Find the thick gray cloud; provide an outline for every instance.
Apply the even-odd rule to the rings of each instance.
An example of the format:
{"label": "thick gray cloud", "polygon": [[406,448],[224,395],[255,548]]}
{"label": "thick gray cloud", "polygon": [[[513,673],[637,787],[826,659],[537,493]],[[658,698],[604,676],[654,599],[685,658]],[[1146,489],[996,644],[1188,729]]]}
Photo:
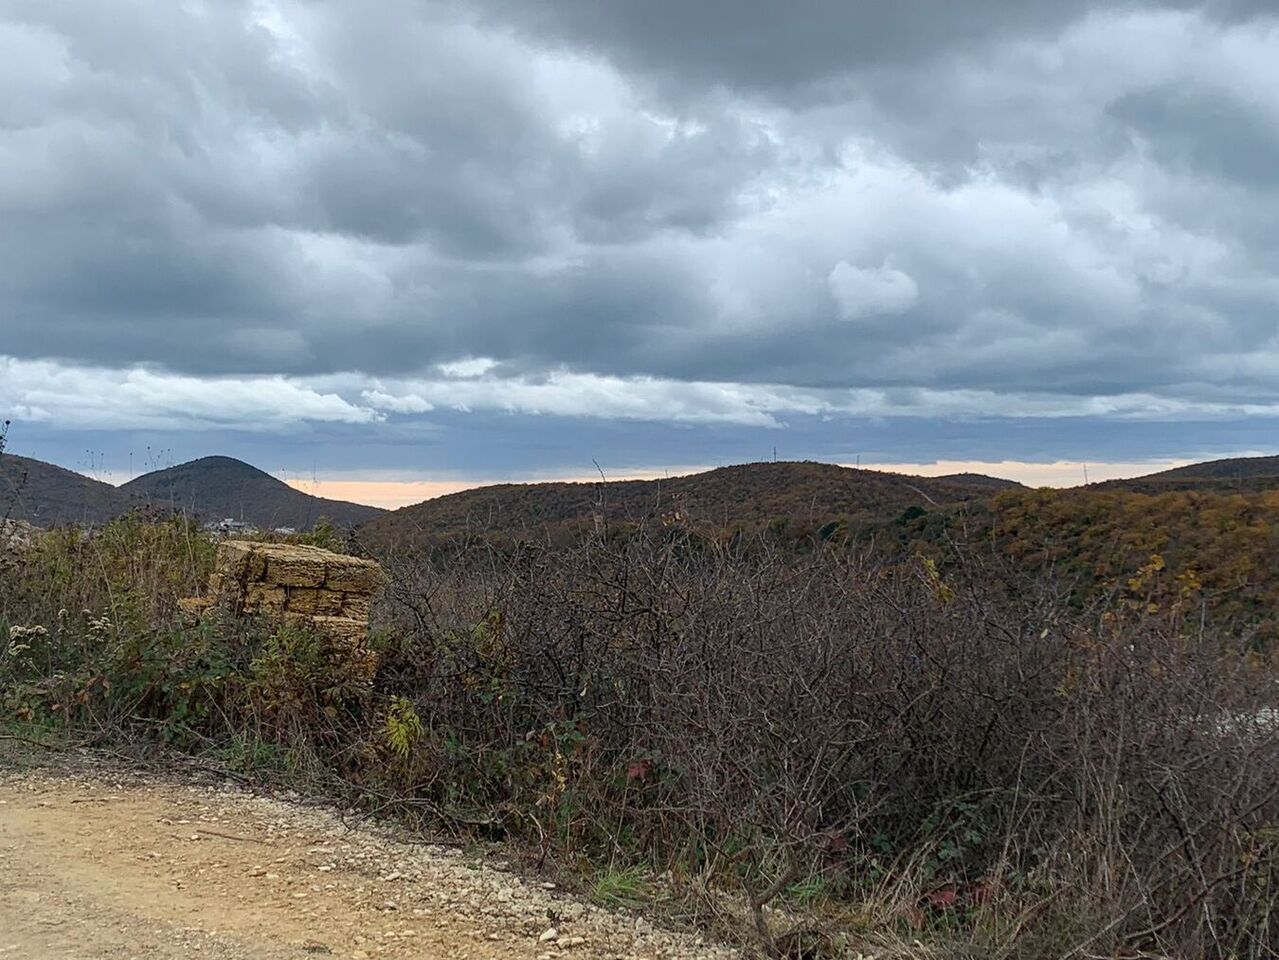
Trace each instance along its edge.
{"label": "thick gray cloud", "polygon": [[1276,13],[1270,0],[1062,0],[967,0],[899,0],[893,3],[851,3],[840,0],[801,0],[791,4],[742,3],[737,0],[703,0],[697,4],[660,0],[639,4],[568,0],[528,3],[517,0],[472,0],[453,9],[484,10],[487,24],[496,29],[512,28],[539,41],[569,51],[586,50],[663,84],[720,87],[794,102],[828,99],[846,91],[848,79],[872,69],[915,67],[930,60],[981,52],[1000,44],[1053,40],[1063,29],[1092,13],[1143,13],[1152,10],[1194,11],[1217,23],[1240,23]]}
{"label": "thick gray cloud", "polygon": [[570,50],[586,49],[631,70],[674,83],[695,83],[786,98],[823,96],[822,85],[839,84],[848,74],[872,66],[905,64],[1005,37],[1047,35],[1092,6],[1082,0],[1025,0],[1016,4],[987,0],[960,4],[941,0],[910,0],[894,3],[850,3],[843,0],[809,0],[788,4],[707,0],[694,4],[665,0],[636,4],[565,0],[533,4],[512,0],[480,0],[493,27],[512,25],[538,40]]}
{"label": "thick gray cloud", "polygon": [[[1279,22],[1270,3],[930,2],[676,3],[231,0],[0,3],[0,362],[10,357],[0,400],[38,420],[86,425],[180,425],[183,402],[204,429],[339,421],[378,430],[459,408],[617,420],[772,425],[820,416],[1077,416],[1185,419],[1270,414],[1279,397]],[[480,379],[462,385],[438,365],[483,360]],[[57,402],[40,378],[80,397]],[[216,410],[218,388],[234,400]]]}

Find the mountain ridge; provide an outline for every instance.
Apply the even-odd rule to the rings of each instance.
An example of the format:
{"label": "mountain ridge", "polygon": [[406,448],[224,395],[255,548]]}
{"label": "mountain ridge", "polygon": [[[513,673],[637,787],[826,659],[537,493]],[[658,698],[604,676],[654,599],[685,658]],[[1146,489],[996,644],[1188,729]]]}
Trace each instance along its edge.
{"label": "mountain ridge", "polygon": [[[928,510],[981,500],[1003,491],[1030,489],[1013,481],[971,472],[928,477],[805,461],[738,464],[671,478],[646,480],[509,483],[472,488],[389,511],[367,505],[309,495],[236,458],[215,454],[147,473],[117,487],[45,461],[6,452],[0,455],[0,514],[40,525],[103,522],[139,506],[178,510],[213,522],[232,517],[262,528],[306,528],[325,516],[341,527],[358,528],[371,540],[430,538],[486,528],[521,536],[537,530],[567,532],[593,525],[600,510],[609,523],[637,523],[666,514],[714,526],[759,529],[775,522],[809,527],[836,519],[852,522],[888,520],[913,506]],[[1100,491],[1115,490],[1154,495],[1175,491],[1242,493],[1279,489],[1279,455],[1205,461],[1141,476],[1065,489]]]}
{"label": "mountain ridge", "polygon": [[1173,491],[1235,492],[1239,493],[1260,492],[1279,488],[1279,456],[1258,456],[1252,457],[1226,458],[1194,463],[1132,478],[1112,480],[1090,485],[1091,489],[1120,490],[1153,495]]}
{"label": "mountain ridge", "polygon": [[206,521],[217,521],[228,518],[266,529],[285,527],[305,529],[324,518],[341,527],[352,528],[383,513],[382,508],[310,495],[297,490],[258,468],[235,458],[214,454],[145,474],[121,485],[120,490],[148,505],[190,513]]}
{"label": "mountain ridge", "polygon": [[144,474],[117,487],[46,461],[7,452],[0,453],[0,518],[21,520],[37,526],[92,525],[103,523],[141,507],[180,512],[211,523],[230,518],[264,529],[287,527],[304,530],[324,518],[343,528],[352,528],[383,513],[382,508],[313,496],[297,490],[251,464],[226,456],[209,456]]}
{"label": "mountain ridge", "polygon": [[506,536],[547,535],[566,536],[595,524],[597,513],[609,523],[636,523],[664,517],[721,528],[757,530],[778,522],[816,528],[836,519],[853,522],[887,519],[913,506],[934,508],[984,498],[999,490],[1023,488],[1018,482],[983,476],[923,477],[807,461],[739,464],[672,478],[591,482],[554,481],[530,484],[500,484],[461,491],[388,512],[358,529],[362,539],[375,544],[414,544],[482,528]]}
{"label": "mountain ridge", "polygon": [[130,495],[121,492],[120,488],[48,462],[5,452],[0,455],[0,518],[22,520],[37,526],[53,526],[74,523],[94,524],[103,522],[128,511],[132,505]]}

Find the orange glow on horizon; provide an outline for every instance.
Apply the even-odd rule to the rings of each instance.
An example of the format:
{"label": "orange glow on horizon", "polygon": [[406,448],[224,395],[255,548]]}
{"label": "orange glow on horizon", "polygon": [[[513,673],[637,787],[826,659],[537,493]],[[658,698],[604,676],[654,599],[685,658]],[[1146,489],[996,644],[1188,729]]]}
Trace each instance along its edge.
{"label": "orange glow on horizon", "polygon": [[1106,480],[1130,478],[1187,465],[1195,461],[1187,459],[1163,459],[1159,460],[1127,462],[1076,461],[1030,462],[1007,460],[995,462],[979,461],[940,460],[930,463],[883,463],[861,464],[861,468],[924,476],[938,476],[962,473],[977,473],[1016,481],[1030,487],[1070,487],[1083,485],[1086,481],[1095,483]]}
{"label": "orange glow on horizon", "polygon": [[[569,482],[596,482],[598,475],[576,475],[557,477],[516,477],[500,480],[453,479],[449,480],[289,479],[285,481],[297,490],[311,495],[393,509],[465,490],[502,483]],[[1078,461],[1060,461],[1041,463],[1008,460],[995,462],[943,460],[930,463],[862,463],[860,468],[924,476],[935,476],[958,473],[978,473],[1014,480],[1030,486],[1066,487],[1084,484],[1085,464]],[[1092,482],[1138,476],[1188,464],[1191,460],[1173,459],[1142,462],[1089,462],[1086,466],[1088,480]],[[693,474],[715,468],[703,466],[606,473],[608,481],[655,479]]]}
{"label": "orange glow on horizon", "polygon": [[[285,479],[288,485],[304,493],[330,499],[342,500],[390,509],[394,509],[466,490],[508,483],[566,482],[599,482],[597,475],[543,477],[539,476],[492,480],[419,480]],[[650,480],[684,475],[712,469],[707,467],[665,469],[619,473],[605,472],[607,481]]]}

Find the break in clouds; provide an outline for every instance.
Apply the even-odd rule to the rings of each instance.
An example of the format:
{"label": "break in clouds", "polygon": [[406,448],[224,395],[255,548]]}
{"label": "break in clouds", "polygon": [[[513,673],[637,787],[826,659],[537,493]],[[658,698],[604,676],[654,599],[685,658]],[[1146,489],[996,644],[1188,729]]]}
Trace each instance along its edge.
{"label": "break in clouds", "polygon": [[771,428],[813,418],[1084,418],[1188,421],[1279,414],[1279,26],[1271,3],[899,2],[708,3],[487,0],[476,2],[63,2],[0,0],[0,407],[18,420],[58,428],[282,430],[300,422],[362,424],[372,431],[460,412]]}

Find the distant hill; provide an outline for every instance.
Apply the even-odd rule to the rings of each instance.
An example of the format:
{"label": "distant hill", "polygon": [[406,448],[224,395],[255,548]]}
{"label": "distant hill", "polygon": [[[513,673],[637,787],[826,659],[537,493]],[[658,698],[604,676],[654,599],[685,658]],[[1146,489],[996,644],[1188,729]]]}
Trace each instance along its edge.
{"label": "distant hill", "polygon": [[374,547],[411,547],[472,532],[486,536],[563,538],[592,527],[597,513],[611,526],[678,514],[680,522],[709,529],[755,531],[780,523],[794,536],[841,520],[852,524],[892,519],[911,507],[933,509],[988,497],[999,490],[1021,488],[1016,482],[978,475],[927,478],[810,462],[773,462],[725,467],[687,476],[659,480],[588,483],[555,482],[495,485],[460,492],[389,512],[360,528],[360,537]]}
{"label": "distant hill", "polygon": [[1004,478],[969,472],[937,476],[930,479],[962,484],[968,487],[984,489],[988,491],[994,491],[1024,487],[1021,483]]}
{"label": "distant hill", "polygon": [[214,521],[229,518],[267,529],[290,527],[301,530],[310,527],[322,517],[341,527],[352,528],[383,513],[380,508],[354,503],[311,496],[240,460],[221,456],[210,456],[143,475],[121,486],[119,490],[132,499],[159,508],[180,510],[206,521]]}
{"label": "distant hill", "polygon": [[1237,479],[1262,476],[1268,477],[1279,476],[1279,456],[1264,456],[1264,457],[1230,458],[1192,464],[1163,471],[1140,478],[1148,480],[1159,479],[1175,480],[1188,479]]}
{"label": "distant hill", "polygon": [[4,453],[0,457],[0,520],[6,517],[44,527],[75,523],[91,524],[103,522],[128,511],[132,501],[129,495],[114,486],[40,460]]}
{"label": "distant hill", "polygon": [[1093,486],[1099,489],[1116,489],[1153,494],[1174,491],[1258,492],[1279,489],[1279,455],[1266,457],[1230,458],[1191,464],[1130,479],[1108,481]]}

